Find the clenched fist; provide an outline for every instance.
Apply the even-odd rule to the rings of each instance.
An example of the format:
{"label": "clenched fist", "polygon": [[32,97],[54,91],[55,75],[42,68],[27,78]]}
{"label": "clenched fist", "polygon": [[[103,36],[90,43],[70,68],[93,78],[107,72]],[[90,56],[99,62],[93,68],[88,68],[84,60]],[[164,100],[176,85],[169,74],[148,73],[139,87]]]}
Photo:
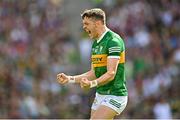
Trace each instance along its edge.
{"label": "clenched fist", "polygon": [[90,88],[90,81],[86,78],[82,78],[80,82],[80,84],[81,88],[88,89]]}
{"label": "clenched fist", "polygon": [[57,79],[58,83],[62,84],[63,85],[69,82],[69,77],[63,73],[61,73],[57,75]]}

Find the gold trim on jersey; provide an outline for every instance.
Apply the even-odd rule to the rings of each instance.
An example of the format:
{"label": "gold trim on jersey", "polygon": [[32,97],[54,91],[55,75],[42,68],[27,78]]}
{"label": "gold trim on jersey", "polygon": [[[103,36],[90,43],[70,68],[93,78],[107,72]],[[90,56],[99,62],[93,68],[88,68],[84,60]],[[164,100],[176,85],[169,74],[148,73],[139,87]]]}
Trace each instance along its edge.
{"label": "gold trim on jersey", "polygon": [[125,63],[125,51],[124,51],[120,54],[120,58],[119,63]]}
{"label": "gold trim on jersey", "polygon": [[[100,67],[107,66],[107,54],[100,54],[96,55],[92,55],[91,60],[92,60],[92,64],[94,68],[96,67]],[[119,63],[125,63],[125,51],[124,51],[120,54],[120,58]]]}

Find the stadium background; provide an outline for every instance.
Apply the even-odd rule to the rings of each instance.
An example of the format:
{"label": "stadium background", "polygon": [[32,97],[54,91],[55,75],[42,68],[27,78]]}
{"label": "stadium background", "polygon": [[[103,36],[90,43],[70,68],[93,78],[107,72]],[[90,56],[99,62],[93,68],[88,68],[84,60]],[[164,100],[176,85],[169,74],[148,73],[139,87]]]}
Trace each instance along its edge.
{"label": "stadium background", "polygon": [[82,29],[80,13],[85,9],[96,7],[101,7],[107,12],[107,21],[108,27],[120,34],[123,38],[126,44],[126,64],[127,82],[129,93],[129,99],[128,106],[119,118],[135,119],[160,118],[180,118],[180,86],[180,23],[180,5],[178,0],[1,0],[0,3],[0,118],[89,118],[90,107],[94,96],[94,90],[86,91],[81,90],[78,85],[71,85],[61,86],[57,83],[56,78],[57,73],[64,72],[71,75],[83,73],[90,68],[90,49],[92,41],[87,36]]}

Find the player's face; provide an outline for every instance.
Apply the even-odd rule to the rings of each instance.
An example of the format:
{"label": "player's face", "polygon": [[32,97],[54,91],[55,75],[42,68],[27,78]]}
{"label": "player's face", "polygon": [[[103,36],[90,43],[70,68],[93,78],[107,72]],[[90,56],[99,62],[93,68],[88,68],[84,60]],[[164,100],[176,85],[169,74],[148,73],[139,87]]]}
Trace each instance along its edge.
{"label": "player's face", "polygon": [[96,31],[97,31],[96,28],[97,30],[97,26],[95,20],[94,20],[91,18],[85,17],[83,20],[83,28],[88,34],[91,39],[93,39],[97,38],[98,35]]}

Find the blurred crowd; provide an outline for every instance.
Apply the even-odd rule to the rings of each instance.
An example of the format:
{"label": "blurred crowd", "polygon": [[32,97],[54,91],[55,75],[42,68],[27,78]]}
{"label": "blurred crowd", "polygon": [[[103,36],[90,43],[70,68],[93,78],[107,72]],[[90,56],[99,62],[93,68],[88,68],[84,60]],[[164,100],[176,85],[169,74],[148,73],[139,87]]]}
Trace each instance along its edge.
{"label": "blurred crowd", "polygon": [[[62,72],[73,74],[77,74],[85,72],[79,65],[89,64],[90,47],[82,47],[85,46],[91,46],[91,41],[90,43],[85,35],[80,36],[79,45],[79,50],[75,45],[73,38],[67,29],[67,18],[63,18],[62,7],[63,0],[19,0],[2,0],[0,3],[0,118],[89,118],[90,107],[93,101],[94,93],[94,89],[87,91],[81,90],[79,86],[70,84],[65,86],[59,85],[56,80],[57,73]],[[127,107],[119,117],[131,119],[140,118],[153,118],[160,119],[164,118],[169,119],[176,118],[180,118],[180,106],[179,93],[180,63],[180,4],[178,0],[161,0],[157,1],[149,0],[91,0],[93,7],[100,7],[104,9],[107,14],[107,24],[109,28],[121,35],[125,42],[126,46],[126,74],[129,97],[129,101]]]}
{"label": "blurred crowd", "polygon": [[[126,44],[126,69],[127,79],[129,94],[129,101],[128,108],[124,111],[125,118],[150,118],[165,119],[180,118],[180,98],[179,100],[180,95],[178,91],[180,90],[178,86],[179,85],[180,71],[180,10],[179,12],[180,5],[178,1],[168,0],[152,1],[154,0],[138,0],[136,1],[131,1],[123,3],[122,1],[117,2],[115,6],[112,6],[113,8],[109,13],[109,18],[108,23],[110,28],[115,31],[119,33],[124,39]],[[110,8],[111,6],[106,6]]]}

